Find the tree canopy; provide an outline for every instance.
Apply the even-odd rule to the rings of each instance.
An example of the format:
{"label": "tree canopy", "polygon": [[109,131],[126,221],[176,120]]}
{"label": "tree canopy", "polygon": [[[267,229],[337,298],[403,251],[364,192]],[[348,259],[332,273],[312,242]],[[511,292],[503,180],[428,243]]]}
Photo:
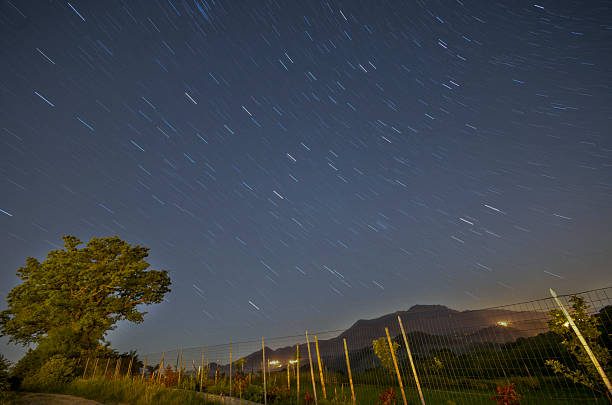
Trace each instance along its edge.
{"label": "tree canopy", "polygon": [[[587,353],[561,310],[554,309],[549,312],[551,318],[548,322],[550,330],[562,337],[561,343],[576,360],[577,364],[565,364],[558,360],[547,360],[546,364],[553,369],[555,373],[561,374],[575,382],[605,394],[612,404],[612,399],[599,374]],[[571,305],[570,314],[594,355],[598,360],[605,373],[609,375],[612,367],[612,356],[608,348],[601,344],[601,317],[605,318],[610,308],[603,308],[599,316],[589,314],[589,306],[582,296],[573,295],[569,300]]]}
{"label": "tree canopy", "polygon": [[97,348],[107,332],[115,328],[118,321],[125,320],[137,323],[143,322],[145,313],[140,306],[160,303],[168,292],[171,281],[166,270],[148,270],[150,265],[146,260],[149,248],[138,246],[132,246],[118,237],[93,238],[84,247],[78,248],[82,243],[77,237],[63,236],[64,248],[50,251],[43,262],[31,257],[27,258],[26,265],[17,269],[17,275],[23,282],[11,290],[7,297],[8,308],[0,313],[0,336],[9,336],[11,342],[23,344],[39,343],[49,336],[57,336],[63,339],[69,334],[72,341],[85,350]]}
{"label": "tree canopy", "polygon": [[[394,368],[392,359],[392,355],[387,339],[383,337],[372,341],[372,346],[374,352],[381,362],[381,363],[388,372],[393,373]],[[400,345],[396,342],[392,342],[392,349],[394,354],[396,353]]]}

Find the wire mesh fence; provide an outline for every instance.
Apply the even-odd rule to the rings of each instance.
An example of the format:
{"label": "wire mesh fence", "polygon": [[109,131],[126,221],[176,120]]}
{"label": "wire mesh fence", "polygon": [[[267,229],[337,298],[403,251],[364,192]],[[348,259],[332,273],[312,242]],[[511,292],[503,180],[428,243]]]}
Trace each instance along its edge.
{"label": "wire mesh fence", "polygon": [[441,306],[418,306],[373,320],[360,321],[348,329],[224,344],[171,350],[147,354],[144,358],[128,357],[110,360],[92,358],[84,373],[85,377],[105,375],[108,379],[126,375],[157,384],[235,397],[268,404],[360,404],[364,405],[419,404],[612,404],[609,383],[605,380],[612,370],[612,287],[558,297],[560,302],[550,298],[479,310],[457,311]]}

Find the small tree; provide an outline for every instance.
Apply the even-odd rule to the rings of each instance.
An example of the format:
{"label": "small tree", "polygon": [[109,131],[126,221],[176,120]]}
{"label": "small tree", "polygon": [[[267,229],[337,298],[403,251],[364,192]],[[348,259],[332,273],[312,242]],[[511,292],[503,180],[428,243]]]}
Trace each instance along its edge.
{"label": "small tree", "polygon": [[[393,362],[387,339],[383,337],[373,341],[372,344],[374,352],[379,359],[384,368],[388,370],[392,374],[394,371]],[[394,354],[397,353],[399,346],[398,342],[393,342],[392,346]]]}
{"label": "small tree", "polygon": [[[561,343],[578,363],[569,365],[556,360],[547,360],[546,364],[556,373],[563,375],[576,383],[584,385],[605,395],[611,404],[612,399],[599,374],[572,328],[568,325],[568,321],[561,310],[553,309],[550,313],[550,318],[548,322],[549,329],[562,337]],[[600,319],[588,313],[589,306],[582,297],[575,295],[569,299],[571,306],[569,311],[570,315],[605,372],[609,375],[612,357],[609,351],[597,342],[601,334],[599,327]]]}
{"label": "small tree", "polygon": [[243,357],[238,360],[234,362],[234,367],[235,365],[236,370],[240,370],[242,373],[244,370],[244,365],[246,361],[244,357]]}

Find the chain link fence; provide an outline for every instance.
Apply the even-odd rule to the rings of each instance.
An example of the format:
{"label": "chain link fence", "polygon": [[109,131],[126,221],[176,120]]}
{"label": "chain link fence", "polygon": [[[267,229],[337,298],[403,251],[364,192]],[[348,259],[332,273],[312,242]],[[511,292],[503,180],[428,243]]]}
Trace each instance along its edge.
{"label": "chain link fence", "polygon": [[612,370],[612,287],[559,296],[559,302],[549,298],[479,310],[457,311],[441,306],[418,306],[373,320],[359,321],[349,329],[273,338],[266,337],[251,341],[171,350],[115,360],[89,359],[84,376],[104,376],[111,378],[126,375],[156,384],[246,399],[265,404],[359,404],[363,405],[420,404],[612,404],[609,383],[605,380]]}

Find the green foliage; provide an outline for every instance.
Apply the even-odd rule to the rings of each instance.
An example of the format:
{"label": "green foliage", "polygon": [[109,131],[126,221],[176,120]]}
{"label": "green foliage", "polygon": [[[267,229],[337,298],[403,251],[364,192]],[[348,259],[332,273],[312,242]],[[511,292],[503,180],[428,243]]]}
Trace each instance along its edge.
{"label": "green foliage", "polygon": [[[394,367],[392,358],[392,354],[389,347],[387,339],[383,337],[373,341],[372,345],[374,352],[379,359],[385,369],[387,369],[390,373],[394,373]],[[396,354],[399,347],[399,343],[393,341],[392,346],[393,353]]]}
{"label": "green foliage", "polygon": [[8,401],[11,395],[9,392],[10,391],[9,374],[10,363],[6,359],[1,353],[0,356],[0,405]]}
{"label": "green foliage", "polygon": [[62,386],[59,392],[96,400],[106,403],[128,403],[134,405],[215,405],[215,402],[206,400],[204,397],[193,391],[178,390],[157,385],[151,385],[136,378],[132,379],[127,378],[111,379],[98,378],[86,379],[78,378],[66,385]]}
{"label": "green foliage", "polygon": [[234,362],[235,369],[237,370],[241,370],[241,372],[244,368],[244,365],[246,361],[246,360],[243,356],[242,358]]}
{"label": "green foliage", "polygon": [[599,342],[610,351],[612,351],[612,304],[603,308],[599,311],[598,318],[599,319],[598,326],[601,332]]}
{"label": "green foliage", "polygon": [[73,359],[69,359],[59,355],[55,355],[48,360],[33,374],[27,376],[23,381],[21,386],[25,391],[44,392],[51,392],[55,390],[59,387],[69,382],[76,377],[77,373],[76,361]]}
{"label": "green foliage", "polygon": [[[574,331],[567,323],[567,319],[561,310],[554,309],[550,311],[550,318],[548,322],[549,329],[562,337],[561,343],[568,351],[577,363],[565,364],[557,360],[547,360],[546,364],[556,373],[563,375],[575,382],[586,386],[592,389],[607,394],[607,389],[593,364]],[[608,349],[601,345],[598,341],[602,333],[600,329],[600,322],[599,318],[588,313],[589,306],[582,297],[574,295],[569,300],[571,306],[569,313],[595,356],[606,373],[610,374],[612,357]]]}
{"label": "green foliage", "polygon": [[54,356],[60,355],[66,358],[70,358],[77,359],[80,355],[81,351],[78,345],[78,336],[73,332],[71,328],[66,327],[64,328],[59,328],[49,332],[46,338],[41,340],[36,349],[29,349],[13,368],[12,375],[20,380],[34,373],[42,367],[44,363]]}
{"label": "green foliage", "polygon": [[263,402],[263,385],[248,384],[245,389],[243,394],[243,398],[249,400],[260,403]]}
{"label": "green foliage", "polygon": [[9,336],[11,342],[26,344],[39,342],[54,330],[69,327],[78,339],[79,347],[87,349],[95,347],[108,330],[113,329],[118,321],[125,320],[141,323],[145,312],[138,311],[138,305],[159,303],[169,290],[170,280],[166,271],[148,270],[149,264],[144,260],[148,255],[148,248],[130,245],[117,237],[94,238],[83,248],[77,248],[82,242],[74,236],[64,236],[64,249],[51,250],[43,262],[31,257],[27,259],[25,266],[18,269],[17,275],[24,281],[11,290],[7,297],[8,308],[0,313],[0,332],[2,336]]}
{"label": "green foliage", "polygon": [[138,310],[140,305],[147,305],[161,302],[169,290],[170,280],[166,271],[148,270],[149,266],[145,259],[148,255],[148,248],[130,245],[117,237],[94,238],[82,248],[77,248],[82,242],[74,236],[64,236],[64,248],[50,251],[43,263],[34,258],[28,258],[25,266],[18,269],[17,275],[24,281],[11,290],[7,297],[8,308],[0,313],[0,336],[9,336],[11,342],[25,344],[37,343],[36,349],[30,350],[15,368],[15,375],[23,378],[38,369],[56,354],[70,359],[82,356],[92,357],[111,352],[109,348],[102,345],[105,334],[116,327],[117,322],[124,320],[141,323],[146,312]]}

